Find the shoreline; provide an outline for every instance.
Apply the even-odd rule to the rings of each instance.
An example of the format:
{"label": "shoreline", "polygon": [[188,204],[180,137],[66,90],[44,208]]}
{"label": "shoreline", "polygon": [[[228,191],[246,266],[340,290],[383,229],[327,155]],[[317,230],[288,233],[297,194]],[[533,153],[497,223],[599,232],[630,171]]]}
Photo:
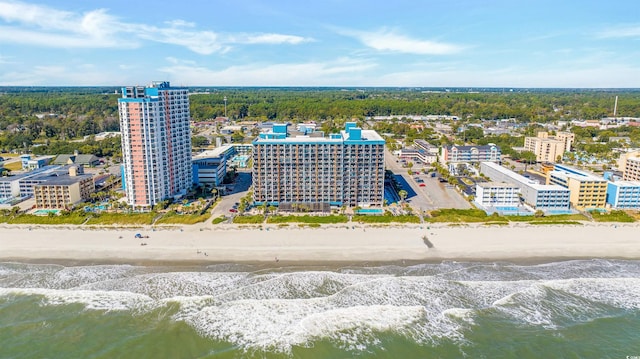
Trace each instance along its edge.
{"label": "shoreline", "polygon": [[[581,225],[528,225],[517,223],[506,226],[486,226],[474,224],[415,224],[383,227],[370,225],[331,225],[313,229],[292,227],[220,225],[204,228],[200,226],[121,228],[27,225],[0,225],[0,262],[11,262],[83,265],[114,264],[127,264],[161,266],[203,266],[225,264],[243,264],[262,268],[287,267],[346,267],[352,265],[378,266],[383,265],[408,265],[449,261],[478,262],[502,262],[532,264],[581,259],[640,259],[639,224],[602,223]],[[424,235],[435,247],[429,248],[423,240]],[[150,238],[134,239],[137,232]]]}

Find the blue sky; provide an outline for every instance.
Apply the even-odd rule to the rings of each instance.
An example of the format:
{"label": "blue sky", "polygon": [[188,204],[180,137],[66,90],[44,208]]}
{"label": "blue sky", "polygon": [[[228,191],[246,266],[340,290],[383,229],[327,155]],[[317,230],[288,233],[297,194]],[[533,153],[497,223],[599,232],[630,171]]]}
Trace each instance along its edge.
{"label": "blue sky", "polygon": [[295,1],[281,0],[174,1],[120,0],[98,1],[77,0],[28,2],[0,0],[0,85],[115,85],[143,84],[157,80],[169,80],[176,86],[332,86],[497,87],[640,87],[640,3],[636,0],[607,1],[487,0],[337,0]]}

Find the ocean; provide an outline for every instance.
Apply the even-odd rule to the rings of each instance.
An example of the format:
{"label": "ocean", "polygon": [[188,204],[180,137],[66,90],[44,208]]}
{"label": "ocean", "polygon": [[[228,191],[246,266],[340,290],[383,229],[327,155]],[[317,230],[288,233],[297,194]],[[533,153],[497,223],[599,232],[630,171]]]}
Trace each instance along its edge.
{"label": "ocean", "polygon": [[148,266],[114,265],[68,266],[50,264],[0,263],[0,358],[522,358],[622,358],[640,356],[640,261],[594,259],[535,264],[448,262],[429,264],[370,266],[265,268],[257,265],[223,264],[207,266]]}

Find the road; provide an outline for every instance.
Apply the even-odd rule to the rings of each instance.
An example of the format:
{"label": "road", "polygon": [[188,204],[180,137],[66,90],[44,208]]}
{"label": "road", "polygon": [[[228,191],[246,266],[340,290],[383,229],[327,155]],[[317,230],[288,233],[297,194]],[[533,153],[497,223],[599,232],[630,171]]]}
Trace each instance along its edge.
{"label": "road", "polygon": [[216,218],[220,216],[231,216],[235,214],[229,211],[231,210],[235,204],[240,202],[240,199],[246,195],[252,183],[251,174],[250,170],[246,171],[239,170],[238,175],[234,184],[227,185],[227,187],[232,189],[228,194],[223,196],[221,200],[212,211],[212,218]]}

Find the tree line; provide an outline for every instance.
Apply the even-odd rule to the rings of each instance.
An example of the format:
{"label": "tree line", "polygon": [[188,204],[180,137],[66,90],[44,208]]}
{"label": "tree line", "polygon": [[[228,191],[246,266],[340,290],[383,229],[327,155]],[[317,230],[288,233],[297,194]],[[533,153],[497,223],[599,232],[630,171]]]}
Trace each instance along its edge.
{"label": "tree line", "polygon": [[[433,114],[458,116],[462,122],[476,122],[481,119],[493,119],[514,118],[520,122],[531,124],[574,119],[598,119],[612,114],[615,95],[619,95],[618,116],[640,117],[640,92],[631,90],[610,91],[579,90],[564,90],[466,93],[460,92],[428,92],[416,89],[371,88],[361,89],[302,88],[225,88],[207,92],[195,92],[190,95],[190,108],[193,121],[201,121],[225,115],[224,97],[228,98],[226,112],[231,119],[258,121],[319,121],[326,134],[341,129],[345,121],[375,116],[428,115]],[[0,94],[0,150],[25,150],[39,146],[44,150],[54,150],[53,146],[74,147],[68,142],[105,131],[119,131],[116,88],[3,88]],[[434,138],[430,130],[422,130],[397,122],[390,124],[376,124],[375,129],[382,133],[389,132],[405,135],[410,142],[418,137],[448,144],[448,138]],[[471,141],[486,141],[470,127],[464,137]],[[116,153],[108,148],[102,149],[93,143],[84,149],[92,148],[102,152]],[[635,139],[636,133],[630,130],[630,135]]]}

